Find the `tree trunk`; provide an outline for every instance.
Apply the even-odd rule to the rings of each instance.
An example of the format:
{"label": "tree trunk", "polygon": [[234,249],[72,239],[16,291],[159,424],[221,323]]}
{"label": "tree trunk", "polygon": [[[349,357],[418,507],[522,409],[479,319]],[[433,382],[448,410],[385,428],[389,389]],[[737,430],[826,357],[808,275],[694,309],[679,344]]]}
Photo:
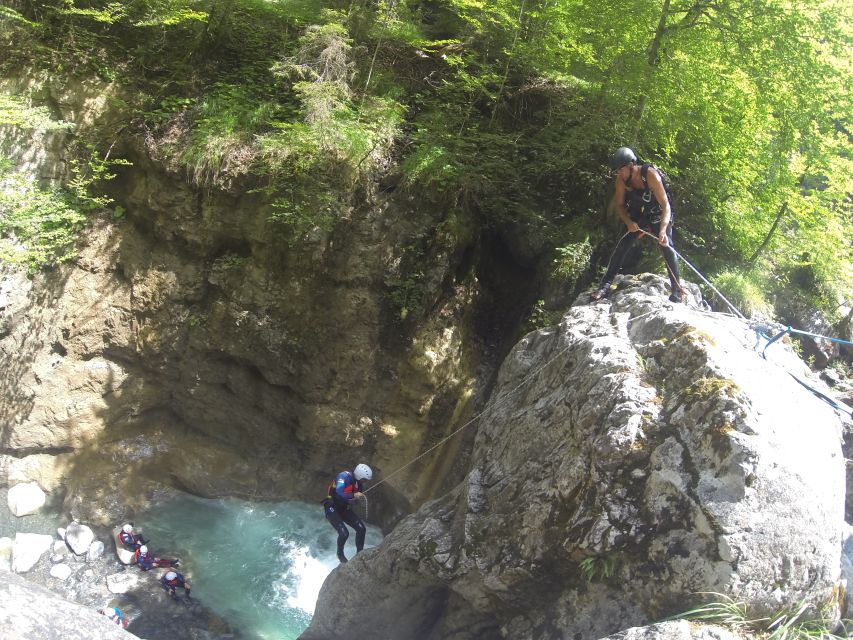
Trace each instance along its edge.
{"label": "tree trunk", "polygon": [[[665,32],[670,10],[670,0],[664,0],[657,28],[649,49],[647,61],[649,68],[649,83],[653,82],[654,78],[654,70],[658,63],[658,57]],[[635,123],[631,138],[632,144],[636,145],[638,140],[641,125],[648,99],[648,92],[641,95],[638,105]]]}
{"label": "tree trunk", "polygon": [[759,256],[765,249],[768,245],[787,209],[788,204],[786,200],[781,207],[769,231],[761,244],[747,261],[748,266],[751,270]]}

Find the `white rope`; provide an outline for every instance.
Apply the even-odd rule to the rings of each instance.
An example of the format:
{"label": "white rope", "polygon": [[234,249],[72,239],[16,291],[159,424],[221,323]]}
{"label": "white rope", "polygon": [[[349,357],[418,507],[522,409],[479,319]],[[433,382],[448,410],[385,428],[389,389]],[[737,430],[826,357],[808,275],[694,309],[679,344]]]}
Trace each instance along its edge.
{"label": "white rope", "polygon": [[535,377],[543,370],[571,348],[572,345],[568,345],[560,351],[553,357],[537,369],[532,372],[527,374],[521,382],[511,390],[500,397],[473,417],[468,421],[434,445],[410,461],[386,476],[374,485],[366,489],[363,493],[373,490],[383,483],[396,475],[451,439],[451,438],[476,421],[485,414],[488,410],[493,409],[501,404],[522,387],[527,382]]}

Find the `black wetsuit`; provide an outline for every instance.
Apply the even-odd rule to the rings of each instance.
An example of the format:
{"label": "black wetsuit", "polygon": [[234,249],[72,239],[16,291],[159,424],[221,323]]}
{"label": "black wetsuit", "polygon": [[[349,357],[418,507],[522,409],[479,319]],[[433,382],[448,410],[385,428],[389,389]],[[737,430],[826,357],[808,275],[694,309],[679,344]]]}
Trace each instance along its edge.
{"label": "black wetsuit", "polygon": [[353,501],[354,493],[362,491],[361,484],[350,471],[342,471],[336,478],[334,482],[330,484],[327,496],[323,503],[326,518],[338,532],[337,553],[339,560],[345,563],[344,546],[349,536],[348,525],[356,531],[356,548],[358,553],[363,549],[366,532],[366,527],[360,518],[350,507]]}
{"label": "black wetsuit", "polygon": [[[657,238],[661,230],[660,225],[662,213],[661,205],[647,185],[647,172],[652,165],[647,163],[641,166],[641,176],[645,190],[627,189],[625,196],[625,205],[631,220],[638,224],[641,230],[651,233]],[[672,233],[674,218],[672,201],[665,181],[661,173],[670,207],[670,218],[667,225],[666,234],[669,242],[667,246],[659,246],[667,265],[673,294],[680,292],[680,274],[677,257],[673,249]],[[615,276],[622,268],[627,253],[641,235],[640,231],[626,232],[620,240],[611,256],[607,271],[601,282],[600,288],[607,288]]]}

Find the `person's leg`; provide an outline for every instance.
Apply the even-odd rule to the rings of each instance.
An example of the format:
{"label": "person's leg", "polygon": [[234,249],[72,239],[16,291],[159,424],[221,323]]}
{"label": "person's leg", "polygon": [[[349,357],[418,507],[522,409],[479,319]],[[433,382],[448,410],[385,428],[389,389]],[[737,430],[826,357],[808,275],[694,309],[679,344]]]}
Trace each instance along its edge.
{"label": "person's leg", "polygon": [[342,563],[347,561],[344,551],[344,546],[349,536],[349,532],[341,517],[333,507],[327,507],[325,510],[325,514],[327,519],[330,523],[338,532],[337,549],[337,557]]}
{"label": "person's leg", "polygon": [[[670,299],[674,302],[680,302],[682,297],[682,288],[680,282],[680,273],[677,256],[674,250],[672,233],[674,221],[670,220],[667,229],[668,246],[660,246],[660,249],[666,263],[671,286],[671,294]],[[659,233],[659,224],[652,227],[656,234]]]}
{"label": "person's leg", "polygon": [[626,255],[641,234],[638,230],[637,232],[626,232],[619,241],[609,261],[607,271],[602,279],[597,291],[592,294],[592,299],[597,300],[606,295],[614,277],[622,268]]}
{"label": "person's leg", "polygon": [[356,533],[356,547],[358,553],[363,550],[366,532],[366,527],[363,522],[355,512],[350,509],[343,514],[343,520],[354,529]]}

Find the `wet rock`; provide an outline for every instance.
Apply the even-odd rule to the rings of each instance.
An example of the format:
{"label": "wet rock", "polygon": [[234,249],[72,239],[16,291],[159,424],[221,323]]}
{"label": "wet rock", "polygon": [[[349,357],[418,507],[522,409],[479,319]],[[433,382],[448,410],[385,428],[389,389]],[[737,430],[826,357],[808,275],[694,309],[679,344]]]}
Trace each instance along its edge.
{"label": "wet rock", "polygon": [[12,550],[12,571],[20,573],[29,571],[50,548],[53,540],[51,536],[38,534],[24,533],[16,533]]}
{"label": "wet rock", "polygon": [[7,499],[9,510],[16,516],[22,516],[35,513],[46,503],[46,495],[36,482],[30,482],[15,485],[9,489]]}

